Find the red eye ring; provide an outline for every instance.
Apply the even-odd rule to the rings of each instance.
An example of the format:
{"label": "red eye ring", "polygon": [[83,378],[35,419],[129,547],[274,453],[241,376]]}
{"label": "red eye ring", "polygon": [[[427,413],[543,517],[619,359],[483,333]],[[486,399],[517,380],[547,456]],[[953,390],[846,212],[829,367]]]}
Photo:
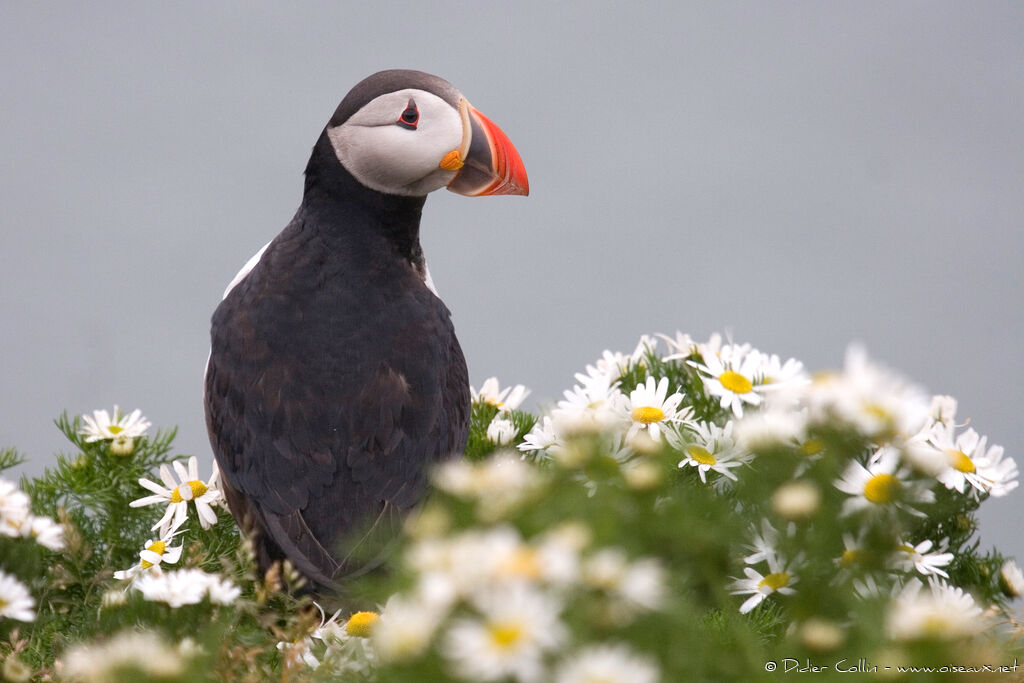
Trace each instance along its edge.
{"label": "red eye ring", "polygon": [[419,117],[419,113],[414,100],[410,98],[406,107],[396,122],[399,126],[409,130],[416,130]]}

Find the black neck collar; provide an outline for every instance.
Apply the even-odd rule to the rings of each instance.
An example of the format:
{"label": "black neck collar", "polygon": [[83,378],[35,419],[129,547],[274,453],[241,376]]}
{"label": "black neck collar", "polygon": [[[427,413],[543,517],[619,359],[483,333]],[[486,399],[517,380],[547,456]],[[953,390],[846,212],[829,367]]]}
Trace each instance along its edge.
{"label": "black neck collar", "polygon": [[334,229],[345,232],[336,236],[342,239],[351,239],[360,234],[383,237],[393,244],[399,254],[420,269],[423,258],[419,242],[419,224],[426,196],[405,196],[382,193],[367,187],[357,181],[339,161],[336,156],[325,129],[315,145],[305,173],[303,208],[319,215],[321,224],[329,233]]}

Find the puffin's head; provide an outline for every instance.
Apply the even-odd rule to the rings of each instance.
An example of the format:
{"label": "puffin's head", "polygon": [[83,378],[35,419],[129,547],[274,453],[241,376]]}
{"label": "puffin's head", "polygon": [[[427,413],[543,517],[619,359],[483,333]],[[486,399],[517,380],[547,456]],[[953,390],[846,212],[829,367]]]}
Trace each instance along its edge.
{"label": "puffin's head", "polygon": [[502,194],[528,195],[528,178],[519,154],[502,131],[468,102],[454,86],[439,77],[412,70],[387,70],[369,76],[354,87],[341,102],[327,126],[326,132],[338,160],[353,177],[365,186],[384,193],[419,197],[443,187],[460,194],[471,196]]}

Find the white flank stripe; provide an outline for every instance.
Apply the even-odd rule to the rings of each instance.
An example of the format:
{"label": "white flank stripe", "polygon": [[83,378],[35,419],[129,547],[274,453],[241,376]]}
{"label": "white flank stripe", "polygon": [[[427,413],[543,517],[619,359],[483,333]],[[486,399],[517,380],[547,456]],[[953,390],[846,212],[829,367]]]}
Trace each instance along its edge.
{"label": "white flank stripe", "polygon": [[225,290],[222,298],[226,298],[233,288],[241,282],[251,271],[258,263],[271,242],[268,242],[252,257],[247,261],[240,271],[233,278]]}

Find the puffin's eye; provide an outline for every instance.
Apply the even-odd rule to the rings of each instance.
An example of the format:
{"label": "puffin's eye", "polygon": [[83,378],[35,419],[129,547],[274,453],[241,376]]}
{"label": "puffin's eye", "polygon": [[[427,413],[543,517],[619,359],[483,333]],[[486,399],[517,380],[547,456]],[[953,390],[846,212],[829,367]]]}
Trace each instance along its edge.
{"label": "puffin's eye", "polygon": [[410,98],[408,102],[407,106],[400,116],[396,124],[409,130],[416,130],[419,116],[418,110],[413,99]]}

